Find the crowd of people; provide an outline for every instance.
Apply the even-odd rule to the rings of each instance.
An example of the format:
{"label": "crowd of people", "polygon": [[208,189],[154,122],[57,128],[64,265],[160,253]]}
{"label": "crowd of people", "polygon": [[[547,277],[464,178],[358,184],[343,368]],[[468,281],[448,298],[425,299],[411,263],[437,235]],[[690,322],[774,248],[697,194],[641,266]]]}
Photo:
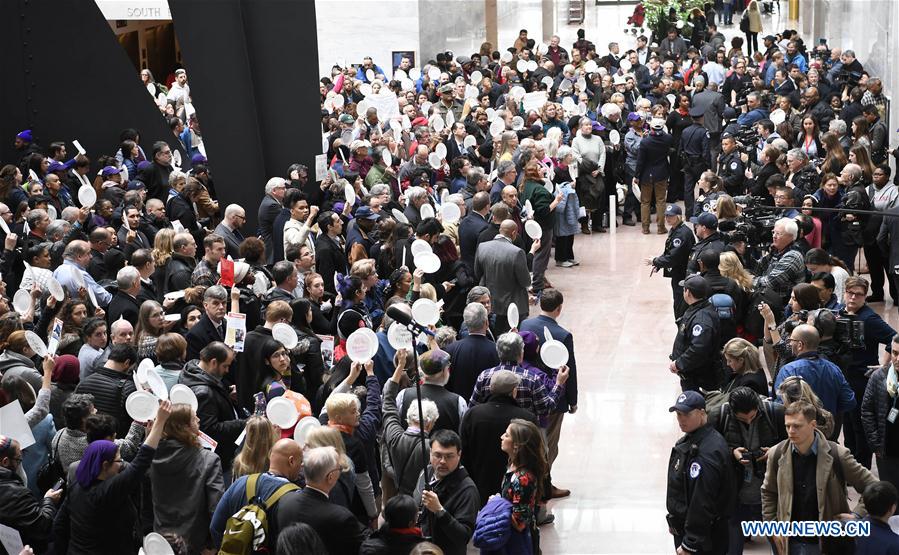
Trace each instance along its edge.
{"label": "crowd of people", "polygon": [[[824,520],[847,517],[846,484],[860,491],[881,545],[897,543],[881,529],[895,509],[899,469],[899,425],[895,424],[899,335],[869,307],[895,288],[891,241],[899,192],[890,181],[886,104],[879,79],[867,74],[852,52],[820,45],[809,52],[794,31],[763,37],[764,48],[745,55],[738,37],[728,50],[710,9],[694,11],[689,43],[674,24],[658,44],[640,35],[631,51],[612,41],[602,56],[582,29],[569,51],[557,37],[538,45],[523,28],[512,47],[500,51],[488,42],[469,56],[443,52],[418,69],[405,57],[389,75],[369,57],[357,66],[340,61],[320,83],[323,162],[312,171],[298,162],[261,185],[257,230],[247,229],[247,206],[220,206],[184,68],[163,87],[146,69],[141,75],[175,137],[143,146],[137,130],[127,128],[105,154],[69,156],[64,141],[39,146],[40,130],[24,130],[14,138],[18,158],[1,167],[0,407],[17,403],[31,433],[0,437],[0,523],[15,530],[34,553],[133,553],[158,533],[174,553],[464,554],[471,540],[485,552],[540,553],[539,527],[554,521],[546,502],[571,495],[551,479],[564,417],[579,408],[573,335],[559,324],[565,297],[545,276],[549,262],[577,273],[574,237],[640,221],[643,233],[668,234],[664,253],[645,262],[670,277],[678,328],[669,368],[685,390],[672,408],[685,435],[671,453],[667,523],[680,552],[742,553],[741,519]],[[280,427],[267,409],[287,399],[300,418]],[[154,416],[134,417],[145,389],[160,399]],[[358,339],[372,332],[377,352],[360,359]],[[792,538],[789,552],[813,553],[816,543]],[[826,501],[815,497],[815,470],[827,479]],[[858,251],[863,251],[871,281],[856,276]],[[402,330],[410,318],[424,325],[408,341]],[[879,367],[885,344],[892,362]],[[875,458],[881,481],[868,472]]]}

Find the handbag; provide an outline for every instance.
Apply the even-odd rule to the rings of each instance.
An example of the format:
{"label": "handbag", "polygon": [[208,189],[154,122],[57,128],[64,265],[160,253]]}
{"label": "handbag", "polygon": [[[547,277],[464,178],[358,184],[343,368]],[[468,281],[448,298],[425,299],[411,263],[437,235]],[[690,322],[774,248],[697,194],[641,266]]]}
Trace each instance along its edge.
{"label": "handbag", "polygon": [[748,10],[745,10],[741,18],[739,26],[740,30],[745,33],[749,32],[749,25]]}
{"label": "handbag", "polygon": [[64,477],[64,470],[58,456],[58,446],[64,431],[57,436],[55,444],[51,446],[51,450],[48,461],[38,470],[37,479],[37,485],[40,491],[46,491],[52,488],[58,481]]}

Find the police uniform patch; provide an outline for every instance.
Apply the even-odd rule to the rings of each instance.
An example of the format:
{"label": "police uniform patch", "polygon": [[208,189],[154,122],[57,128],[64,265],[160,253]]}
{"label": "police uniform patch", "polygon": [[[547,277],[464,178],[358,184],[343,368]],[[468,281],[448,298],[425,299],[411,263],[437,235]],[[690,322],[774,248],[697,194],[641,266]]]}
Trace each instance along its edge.
{"label": "police uniform patch", "polygon": [[690,477],[694,479],[698,477],[701,471],[701,467],[699,463],[697,462],[693,462],[690,467],[689,471]]}
{"label": "police uniform patch", "polygon": [[702,332],[702,326],[698,324],[696,324],[692,329],[692,334],[694,337],[699,336]]}
{"label": "police uniform patch", "polygon": [[732,162],[730,167],[731,167],[732,170],[736,170],[738,166],[738,164],[735,160],[734,162]]}
{"label": "police uniform patch", "polygon": [[681,239],[677,238],[676,238],[674,239],[673,239],[672,243],[675,248],[678,248],[681,244],[682,243]]}
{"label": "police uniform patch", "polygon": [[706,133],[706,137],[709,138],[711,138],[711,136],[710,132],[707,131]]}

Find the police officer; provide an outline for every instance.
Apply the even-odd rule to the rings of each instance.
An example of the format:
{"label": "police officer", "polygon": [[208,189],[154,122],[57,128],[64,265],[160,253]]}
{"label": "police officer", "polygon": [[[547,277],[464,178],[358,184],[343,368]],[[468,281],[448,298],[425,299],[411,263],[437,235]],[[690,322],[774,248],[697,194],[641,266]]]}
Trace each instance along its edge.
{"label": "police officer", "polygon": [[677,321],[678,331],[671,351],[669,370],[680,377],[682,390],[697,390],[701,387],[707,391],[718,389],[724,381],[723,365],[720,353],[720,323],[717,311],[708,299],[710,295],[710,288],[706,279],[698,275],[693,275],[680,282],[684,289],[683,298],[688,307],[682,317]]}
{"label": "police officer", "polygon": [[714,250],[720,253],[724,250],[725,245],[721,235],[718,231],[718,221],[716,216],[710,212],[703,212],[697,217],[691,218],[691,222],[694,223],[694,231],[698,240],[691,250],[687,267],[687,274],[694,274],[699,273],[699,255],[706,250]]}
{"label": "police officer", "polygon": [[722,151],[718,158],[717,173],[723,180],[726,192],[732,196],[744,195],[745,191],[743,185],[745,177],[745,168],[736,145],[736,139],[731,135],[727,133],[722,135],[721,144]]}
{"label": "police officer", "polygon": [[684,188],[684,206],[687,214],[693,214],[694,194],[695,185],[704,171],[708,169],[708,161],[710,157],[709,145],[710,141],[710,134],[703,126],[704,110],[700,107],[695,106],[690,109],[689,114],[693,119],[693,123],[682,132],[680,143],[681,147],[681,162],[685,177]]}
{"label": "police officer", "polygon": [[687,308],[683,300],[683,290],[680,283],[687,275],[687,265],[690,253],[695,243],[695,238],[692,231],[684,222],[680,206],[676,204],[668,204],[665,211],[665,221],[669,231],[664,252],[661,256],[645,259],[645,264],[653,267],[653,273],[662,268],[664,277],[670,277],[673,297],[673,306],[675,319],[679,319]]}
{"label": "police officer", "polygon": [[732,476],[733,471],[732,458],[724,438],[708,422],[705,400],[701,394],[694,391],[684,391],[668,411],[677,413],[678,425],[685,434],[673,447],[669,461],[667,483],[667,519],[670,532],[673,536],[677,555],[698,554],[725,554],[728,549],[728,520],[734,503],[736,484]]}

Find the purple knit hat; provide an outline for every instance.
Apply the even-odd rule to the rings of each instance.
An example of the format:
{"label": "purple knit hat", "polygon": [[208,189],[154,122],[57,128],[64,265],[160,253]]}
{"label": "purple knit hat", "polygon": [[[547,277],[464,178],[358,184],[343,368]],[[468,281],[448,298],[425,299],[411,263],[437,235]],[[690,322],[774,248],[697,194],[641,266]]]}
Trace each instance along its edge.
{"label": "purple knit hat", "polygon": [[519,331],[519,335],[522,337],[524,345],[523,349],[524,355],[524,359],[533,363],[539,362],[539,338],[533,332],[527,331]]}
{"label": "purple knit hat", "polygon": [[76,471],[76,478],[81,487],[85,489],[89,488],[97,478],[101,471],[103,463],[114,460],[119,447],[113,442],[106,440],[98,440],[89,444],[84,453]]}

